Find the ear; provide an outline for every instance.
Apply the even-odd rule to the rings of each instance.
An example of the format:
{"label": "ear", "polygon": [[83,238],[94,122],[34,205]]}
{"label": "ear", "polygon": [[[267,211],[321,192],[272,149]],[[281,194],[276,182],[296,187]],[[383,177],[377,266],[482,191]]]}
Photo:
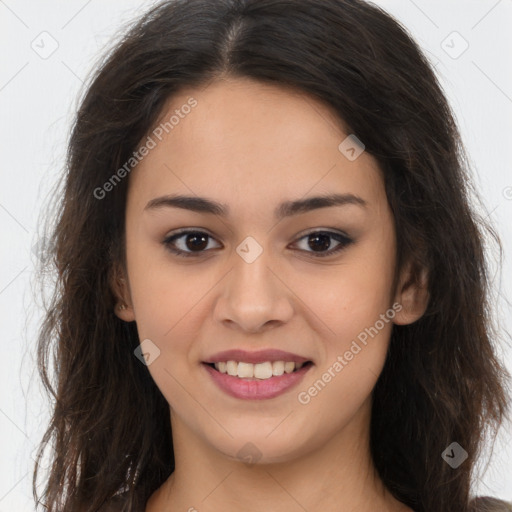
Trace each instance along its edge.
{"label": "ear", "polygon": [[426,268],[415,269],[410,262],[404,269],[400,277],[395,296],[395,302],[401,305],[402,309],[396,311],[394,323],[400,325],[405,325],[413,323],[423,316],[427,308],[429,300],[428,283],[428,274]]}
{"label": "ear", "polygon": [[110,281],[110,285],[113,293],[116,299],[116,302],[114,306],[114,313],[122,320],[129,322],[136,320],[131,299],[131,294],[129,284],[125,270],[121,268],[119,264],[115,264],[111,272]]}

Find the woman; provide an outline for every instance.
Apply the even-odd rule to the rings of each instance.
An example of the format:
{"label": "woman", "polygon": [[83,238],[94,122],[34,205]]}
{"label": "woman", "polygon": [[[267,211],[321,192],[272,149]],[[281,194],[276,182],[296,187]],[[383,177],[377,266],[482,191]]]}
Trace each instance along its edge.
{"label": "woman", "polygon": [[[142,17],[100,66],[80,105],[70,143],[64,194],[52,241],[59,282],[39,338],[39,365],[45,384],[55,397],[53,418],[41,445],[51,441],[56,450],[42,501],[48,511],[292,511],[296,510],[437,511],[512,510],[508,503],[490,498],[474,498],[470,483],[485,434],[494,432],[507,416],[506,372],[494,352],[495,337],[488,312],[487,263],[483,253],[484,232],[498,240],[491,227],[478,220],[467,198],[471,190],[459,137],[449,106],[427,61],[402,27],[381,9],[361,1],[186,0],[163,2]],[[50,350],[55,346],[56,384],[48,376]]]}

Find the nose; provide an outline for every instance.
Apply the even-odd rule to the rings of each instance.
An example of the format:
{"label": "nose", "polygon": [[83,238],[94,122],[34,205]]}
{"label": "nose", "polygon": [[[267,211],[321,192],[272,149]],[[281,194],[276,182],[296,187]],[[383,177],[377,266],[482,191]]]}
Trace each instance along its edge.
{"label": "nose", "polygon": [[293,317],[292,291],[288,287],[286,281],[268,258],[265,251],[254,261],[250,263],[237,255],[234,255],[234,264],[232,269],[222,281],[222,288],[214,309],[215,320],[224,324],[228,327],[241,330],[248,333],[262,332],[270,328],[279,326],[289,321]]}

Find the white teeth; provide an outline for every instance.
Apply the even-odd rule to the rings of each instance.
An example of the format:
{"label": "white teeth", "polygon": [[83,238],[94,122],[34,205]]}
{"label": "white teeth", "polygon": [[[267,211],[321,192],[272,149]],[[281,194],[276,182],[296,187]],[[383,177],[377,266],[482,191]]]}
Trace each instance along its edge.
{"label": "white teeth", "polygon": [[228,361],[227,364],[227,373],[232,376],[236,376],[237,374],[238,367],[238,363],[234,361]]}
{"label": "white teeth", "polygon": [[214,364],[215,368],[221,373],[226,373],[231,376],[236,376],[240,378],[254,378],[264,380],[276,376],[292,373],[296,369],[300,369],[305,363],[298,363],[281,361],[267,362],[259,363],[255,364],[230,360],[226,362],[219,362]]}
{"label": "white teeth", "polygon": [[238,369],[237,373],[238,377],[243,378],[252,378],[254,375],[254,365],[250,363],[239,362],[238,365]]}
{"label": "white teeth", "polygon": [[284,367],[284,372],[287,373],[292,373],[295,368],[295,363],[293,362],[285,362]]}
{"label": "white teeth", "polygon": [[273,376],[273,367],[271,362],[263,362],[265,363],[260,363],[252,365],[254,366],[253,374],[255,378],[262,379],[267,379]]}
{"label": "white teeth", "polygon": [[285,363],[282,361],[276,361],[272,363],[272,371],[273,375],[278,376],[282,375],[284,372]]}

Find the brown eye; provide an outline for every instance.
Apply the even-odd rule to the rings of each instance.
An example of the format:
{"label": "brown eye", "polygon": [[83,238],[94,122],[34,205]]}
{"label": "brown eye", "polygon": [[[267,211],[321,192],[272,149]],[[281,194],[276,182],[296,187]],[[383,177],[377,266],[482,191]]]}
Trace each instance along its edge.
{"label": "brown eye", "polygon": [[170,236],[165,239],[162,243],[173,253],[185,257],[194,256],[193,252],[199,255],[207,250],[208,244],[208,239],[214,239],[207,232],[187,230]]}
{"label": "brown eye", "polygon": [[[174,254],[185,257],[196,257],[201,255],[211,249],[208,245],[209,240],[215,240],[212,236],[203,231],[191,230],[185,230],[169,236],[164,239],[163,243],[168,250]],[[340,233],[328,231],[314,231],[301,237],[299,240],[307,240],[307,247],[299,249],[303,252],[307,252],[312,254],[316,257],[324,257],[332,255],[339,252],[354,242],[352,239]],[[337,244],[331,250],[333,238]]]}
{"label": "brown eye", "polygon": [[[307,239],[307,249],[300,249],[312,253],[319,257],[329,256],[342,250],[352,243],[354,243],[352,239],[340,233],[325,231],[315,231],[303,236],[300,240]],[[332,238],[337,242],[337,244],[334,249],[329,250],[332,244]]]}

